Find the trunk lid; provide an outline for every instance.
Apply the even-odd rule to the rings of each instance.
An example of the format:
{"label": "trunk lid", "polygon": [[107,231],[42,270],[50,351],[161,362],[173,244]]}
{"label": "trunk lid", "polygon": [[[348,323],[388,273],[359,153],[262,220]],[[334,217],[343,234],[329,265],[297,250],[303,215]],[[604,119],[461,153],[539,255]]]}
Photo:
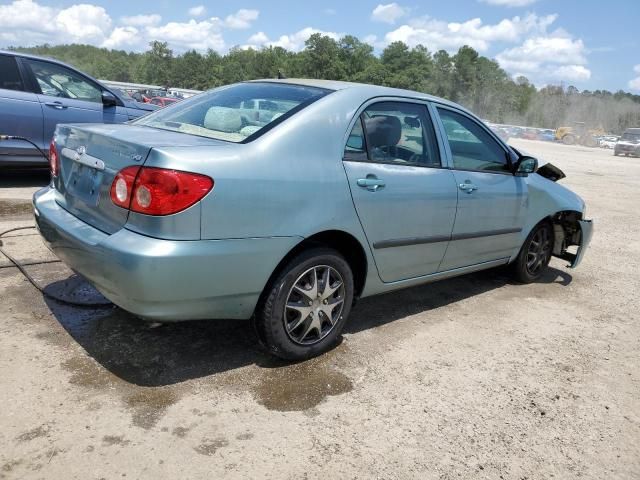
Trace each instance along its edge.
{"label": "trunk lid", "polygon": [[108,234],[114,233],[124,226],[129,216],[129,210],[114,205],[110,197],[111,185],[117,173],[127,166],[144,164],[152,148],[166,146],[206,146],[218,145],[222,142],[211,139],[135,125],[122,125],[84,124],[82,125],[59,125],[54,136],[60,161],[58,177],[54,181],[56,192],[56,201],[63,208],[90,225]]}

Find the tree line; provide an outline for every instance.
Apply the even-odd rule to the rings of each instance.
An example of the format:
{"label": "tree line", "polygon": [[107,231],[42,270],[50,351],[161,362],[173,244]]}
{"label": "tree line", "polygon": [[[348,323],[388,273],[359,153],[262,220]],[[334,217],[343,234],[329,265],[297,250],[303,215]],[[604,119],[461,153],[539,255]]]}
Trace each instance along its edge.
{"label": "tree line", "polygon": [[275,78],[280,73],[289,77],[317,78],[361,82],[420,91],[460,103],[480,116],[493,122],[547,128],[555,128],[581,120],[591,127],[601,127],[611,133],[622,133],[626,127],[640,126],[640,96],[621,91],[611,92],[605,90],[581,91],[573,86],[551,85],[538,89],[525,77],[511,78],[496,61],[481,55],[470,46],[463,46],[453,55],[442,49],[434,53],[421,45],[411,48],[401,42],[390,43],[377,57],[372,46],[349,34],[338,40],[314,33],[305,43],[305,48],[298,53],[279,47],[252,49],[234,48],[224,55],[212,50],[202,53],[194,50],[175,55],[165,42],[153,41],[143,54],[76,44],[55,46],[45,45],[29,48],[12,48],[16,50],[51,57],[67,62],[97,78],[119,81],[150,84],[202,90],[240,81],[262,78]]}

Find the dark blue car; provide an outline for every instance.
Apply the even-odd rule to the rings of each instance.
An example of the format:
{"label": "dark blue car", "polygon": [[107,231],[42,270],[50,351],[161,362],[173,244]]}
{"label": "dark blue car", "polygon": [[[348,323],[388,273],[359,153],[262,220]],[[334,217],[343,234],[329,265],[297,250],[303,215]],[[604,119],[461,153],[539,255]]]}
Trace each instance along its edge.
{"label": "dark blue car", "polygon": [[[137,102],[118,91],[106,87],[96,80],[72,67],[58,61],[15,52],[0,51],[0,135],[23,136],[46,151],[58,123],[122,123],[146,114],[159,107]],[[0,143],[0,167],[13,166],[42,166],[48,163],[32,144],[21,140],[5,140]]]}

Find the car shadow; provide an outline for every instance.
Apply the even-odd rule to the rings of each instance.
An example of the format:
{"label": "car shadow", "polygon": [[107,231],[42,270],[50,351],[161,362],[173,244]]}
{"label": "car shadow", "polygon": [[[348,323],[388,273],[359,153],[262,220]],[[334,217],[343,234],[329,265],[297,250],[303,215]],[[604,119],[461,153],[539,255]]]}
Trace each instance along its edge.
{"label": "car shadow", "polygon": [[[141,386],[164,386],[204,377],[254,364],[265,368],[280,367],[286,364],[261,350],[248,322],[231,320],[211,320],[170,323],[157,326],[144,321],[116,307],[84,308],[65,305],[45,297],[48,307],[61,325],[85,351],[105,368],[126,382]],[[377,327],[407,316],[425,312],[493,290],[512,283],[507,273],[500,268],[411,288],[392,293],[364,299],[357,304],[345,329],[350,334]],[[572,279],[570,274],[550,267],[539,282],[568,285]],[[94,303],[104,299],[86,283],[82,282],[80,293],[68,298]],[[68,289],[69,279],[48,284],[46,291],[50,293]]]}
{"label": "car shadow", "polygon": [[50,182],[50,173],[48,168],[41,168],[19,169],[7,168],[9,169],[0,169],[0,188],[44,187]]}

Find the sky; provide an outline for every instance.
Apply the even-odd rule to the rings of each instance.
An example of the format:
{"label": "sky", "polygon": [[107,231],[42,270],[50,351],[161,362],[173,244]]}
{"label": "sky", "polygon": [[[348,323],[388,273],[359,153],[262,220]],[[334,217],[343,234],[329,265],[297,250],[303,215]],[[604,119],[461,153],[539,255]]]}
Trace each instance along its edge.
{"label": "sky", "polygon": [[182,0],[90,1],[0,0],[0,46],[31,46],[39,44],[83,43],[132,51],[144,51],[151,40],[166,41],[176,54],[192,48],[203,52],[210,48],[223,53],[235,46],[259,48],[272,44],[298,51],[304,48],[304,42],[312,33],[319,32],[337,39],[344,34],[352,34],[373,45],[377,54],[392,41],[401,40],[411,46],[423,44],[432,52],[441,49],[454,52],[462,45],[470,45],[484,55],[494,59],[512,76],[524,75],[538,87],[548,84],[574,85],[580,89],[640,92],[640,0],[421,0],[400,0],[395,2],[355,0],[249,0],[222,1]]}

